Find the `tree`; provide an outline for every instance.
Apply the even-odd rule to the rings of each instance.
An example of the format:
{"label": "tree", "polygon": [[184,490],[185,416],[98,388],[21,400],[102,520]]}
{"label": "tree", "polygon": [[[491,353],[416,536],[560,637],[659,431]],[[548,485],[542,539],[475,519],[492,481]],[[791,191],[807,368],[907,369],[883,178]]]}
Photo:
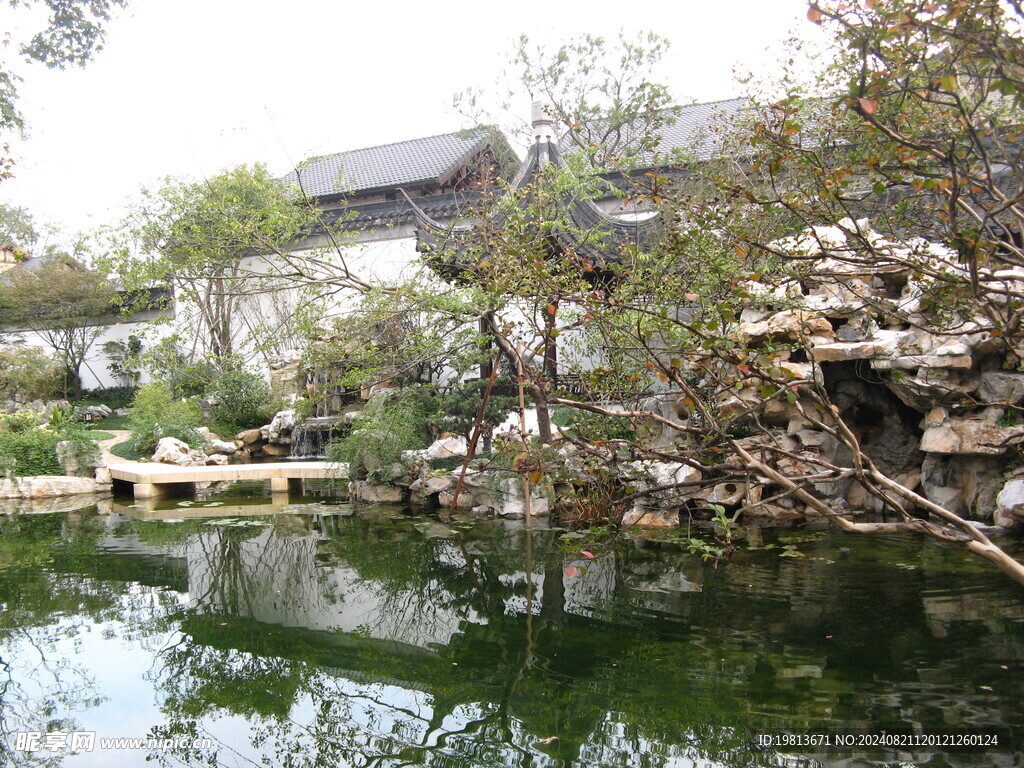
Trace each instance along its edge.
{"label": "tree", "polygon": [[[101,49],[104,37],[104,25],[109,22],[115,9],[126,6],[126,0],[41,0],[4,0],[3,4],[15,10],[33,11],[33,6],[44,4],[49,13],[44,27],[23,40],[15,40],[16,45],[5,47],[5,52],[15,55],[30,63],[40,63],[50,68],[64,69],[70,66],[84,66]],[[26,125],[18,105],[18,84],[21,80],[12,61],[0,57],[0,141],[6,134],[21,132]],[[9,176],[13,162],[7,155],[9,148],[5,142],[0,150],[0,179]]]}
{"label": "tree", "polygon": [[159,190],[143,190],[141,201],[120,230],[111,234],[111,255],[101,261],[129,289],[142,289],[156,284],[173,287],[177,322],[187,329],[195,343],[189,354],[206,359],[224,371],[236,367],[240,359],[254,353],[240,339],[267,339],[286,346],[294,330],[291,326],[295,312],[293,288],[315,284],[316,271],[308,252],[292,252],[300,236],[319,225],[318,213],[260,167],[239,166],[198,183],[169,178]]}
{"label": "tree", "polygon": [[10,244],[26,250],[31,249],[38,239],[39,235],[32,216],[26,208],[0,203],[0,244]]}
{"label": "tree", "polygon": [[6,274],[0,288],[0,313],[8,326],[34,331],[51,346],[71,380],[74,398],[81,398],[81,369],[90,350],[108,322],[116,315],[116,292],[102,276],[66,257],[51,259],[35,270],[14,270]]}
{"label": "tree", "polygon": [[[554,329],[548,317],[570,306],[593,344],[599,365],[578,370],[588,381],[581,397],[560,393],[544,365],[528,366],[528,376],[552,403],[613,418],[657,427],[655,437],[583,440],[569,431],[566,437],[596,466],[607,467],[634,457],[673,462],[682,467],[670,483],[645,482],[614,500],[620,505],[661,497],[661,508],[735,521],[749,515],[824,517],[850,533],[919,533],[965,548],[1024,584],[1024,568],[966,518],[992,509],[1003,473],[1019,454],[1021,325],[1024,297],[1021,267],[1021,73],[1020,8],[996,2],[816,4],[808,17],[834,25],[834,60],[812,93],[799,89],[751,114],[722,160],[664,166],[634,180],[627,194],[659,213],[664,225],[656,239],[617,250],[597,265],[550,244],[574,224],[551,214],[547,202],[570,182],[553,175],[507,209],[500,229],[469,270],[519,302],[540,310],[524,314],[541,358]],[[869,522],[855,513],[867,507],[882,517]],[[665,383],[661,397],[647,384],[653,376]],[[506,225],[518,217],[529,226],[524,233]],[[1002,519],[1018,525],[1012,503]],[[596,231],[576,231],[574,240],[601,235]],[[962,480],[968,464],[981,475]]]}

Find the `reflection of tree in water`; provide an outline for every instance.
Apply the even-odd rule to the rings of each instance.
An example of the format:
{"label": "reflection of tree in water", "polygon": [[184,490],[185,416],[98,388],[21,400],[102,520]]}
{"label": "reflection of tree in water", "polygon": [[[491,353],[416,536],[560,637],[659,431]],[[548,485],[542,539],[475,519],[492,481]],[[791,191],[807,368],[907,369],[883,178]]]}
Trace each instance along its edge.
{"label": "reflection of tree in water", "polygon": [[[302,766],[655,765],[673,760],[734,766],[777,765],[778,756],[751,748],[751,731],[818,730],[902,720],[932,725],[967,721],[1021,726],[1022,675],[999,667],[1024,665],[1021,599],[950,557],[933,558],[928,544],[855,544],[847,559],[833,563],[835,545],[824,540],[804,546],[808,559],[790,562],[768,553],[743,553],[716,569],[676,552],[618,549],[575,579],[563,578],[566,561],[552,532],[526,534],[477,527],[460,538],[426,538],[408,521],[274,519],[273,529],[125,524],[120,555],[96,553],[90,518],[40,517],[15,535],[0,527],[0,603],[3,659],[16,644],[9,615],[37,640],[62,613],[61,632],[88,620],[103,621],[132,642],[153,643],[178,630],[152,669],[166,717],[154,730],[155,735],[219,734],[224,742],[217,751],[152,755],[170,764],[235,765],[265,756],[271,764]],[[272,623],[266,616],[330,616],[369,604],[373,618],[359,631],[324,631]],[[249,722],[244,744],[231,743],[232,715]],[[85,702],[96,693],[69,689],[68,709]],[[965,585],[944,591],[935,585],[944,580]],[[407,640],[444,635],[441,643]],[[158,554],[175,543],[177,558]],[[74,640],[54,633],[54,643]]]}
{"label": "reflection of tree in water", "polygon": [[121,627],[124,638],[140,643],[165,626],[161,621],[173,607],[173,597],[161,598],[135,590],[124,590],[124,584],[107,578],[119,565],[96,560],[96,544],[105,531],[104,518],[96,517],[94,508],[66,514],[0,516],[0,713],[0,765],[57,765],[63,760],[61,755],[48,756],[14,751],[16,732],[74,731],[77,726],[75,715],[99,704],[103,698],[77,656],[81,632],[93,624]]}
{"label": "reflection of tree in water", "polygon": [[[204,604],[235,607],[242,613],[194,616],[181,627],[191,640],[165,652],[157,679],[165,695],[169,733],[195,732],[205,716],[229,712],[258,720],[254,746],[295,766],[361,765],[558,765],[600,754],[603,764],[625,763],[637,744],[649,743],[666,754],[722,755],[728,765],[769,765],[769,759],[748,754],[745,734],[730,728],[713,729],[694,747],[693,723],[725,725],[729,716],[713,717],[722,705],[696,706],[674,727],[680,704],[658,694],[650,710],[642,703],[618,712],[617,692],[625,679],[650,689],[647,641],[661,651],[666,639],[567,612],[561,553],[551,533],[535,533],[526,549],[520,533],[507,542],[496,534],[464,540],[424,539],[399,525],[372,526],[356,520],[338,524],[314,557],[359,574],[359,588],[375,593],[378,619],[362,632],[337,635],[267,627],[251,621],[253,606],[227,587],[242,583],[231,567],[221,567],[220,592],[205,592]],[[454,614],[463,618],[448,645],[426,648],[397,642],[406,622],[431,625]],[[293,558],[270,557],[276,567],[306,568]],[[228,558],[243,558],[235,548],[220,549]],[[528,594],[529,611],[513,610]],[[664,741],[650,735],[656,724]],[[644,668],[632,670],[631,656]]]}

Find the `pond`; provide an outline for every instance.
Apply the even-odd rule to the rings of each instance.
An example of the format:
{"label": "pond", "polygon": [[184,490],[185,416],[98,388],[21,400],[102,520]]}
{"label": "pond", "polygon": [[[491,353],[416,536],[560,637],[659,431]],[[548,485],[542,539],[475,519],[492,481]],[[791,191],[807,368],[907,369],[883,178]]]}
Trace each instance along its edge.
{"label": "pond", "polygon": [[[202,502],[166,501],[148,511],[126,501],[61,513],[0,515],[0,694],[2,698],[0,763],[17,765],[120,766],[534,766],[1018,766],[1024,764],[1024,589],[963,553],[908,537],[857,538],[806,528],[765,534],[762,548],[742,548],[727,562],[705,561],[676,543],[605,537],[496,521],[441,522],[394,507],[356,507],[308,497],[275,509],[256,500],[211,496]],[[899,748],[876,744],[903,737]]]}

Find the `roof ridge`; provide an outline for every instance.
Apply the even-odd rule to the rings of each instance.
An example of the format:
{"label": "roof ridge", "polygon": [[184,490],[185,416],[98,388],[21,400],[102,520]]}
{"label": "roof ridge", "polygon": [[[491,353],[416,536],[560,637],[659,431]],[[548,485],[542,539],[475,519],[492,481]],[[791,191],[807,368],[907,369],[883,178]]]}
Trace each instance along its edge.
{"label": "roof ridge", "polygon": [[745,100],[750,101],[749,97],[743,96],[735,96],[735,97],[719,99],[711,101],[701,102],[694,102],[689,104],[675,105],[675,107],[669,107],[669,109],[691,107],[706,106],[734,101],[741,101]]}
{"label": "roof ridge", "polygon": [[[326,155],[314,156],[313,162],[326,160],[362,151],[388,148],[406,144],[462,134],[467,134],[466,139],[485,131],[490,132],[491,126],[477,126],[472,128],[436,134],[377,145],[367,146],[342,151]],[[308,161],[300,161],[299,166]]]}

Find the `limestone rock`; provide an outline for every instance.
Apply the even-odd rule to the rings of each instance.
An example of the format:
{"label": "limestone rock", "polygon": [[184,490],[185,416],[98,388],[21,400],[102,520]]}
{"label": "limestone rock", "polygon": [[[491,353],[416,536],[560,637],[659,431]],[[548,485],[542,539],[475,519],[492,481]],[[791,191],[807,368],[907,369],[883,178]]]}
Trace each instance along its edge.
{"label": "limestone rock", "polygon": [[163,437],[158,443],[151,461],[172,464],[180,466],[196,466],[196,462],[190,452],[189,446],[179,439],[172,437]]}
{"label": "limestone rock", "polygon": [[97,482],[94,478],[88,477],[53,476],[33,476],[18,478],[11,480],[0,480],[0,498],[42,499],[85,494],[109,493],[109,485]]}
{"label": "limestone rock", "polygon": [[237,449],[234,442],[230,442],[217,439],[209,439],[207,449],[210,453],[215,454],[229,456],[235,454]]}
{"label": "limestone rock", "polygon": [[[985,456],[972,456],[928,454],[922,465],[920,479],[923,494],[931,501],[969,519],[989,522],[996,507],[996,493],[1002,485],[1003,463],[1000,458]],[[907,482],[903,482],[907,487],[911,487]]]}
{"label": "limestone rock", "polygon": [[869,313],[861,311],[852,315],[846,324],[840,326],[836,333],[837,340],[843,342],[849,342],[864,341],[871,338],[879,329],[877,324]]}
{"label": "limestone rock", "polygon": [[994,524],[1005,528],[1019,528],[1024,527],[1024,478],[1014,478],[1007,482],[1000,491],[996,500],[996,506],[993,518]]}
{"label": "limestone rock", "polygon": [[912,375],[900,373],[890,376],[886,385],[904,404],[919,411],[927,411],[937,404],[948,407],[961,405],[979,386],[978,377],[968,371],[945,368],[935,368],[921,367]]}
{"label": "limestone rock", "polygon": [[1012,446],[1024,441],[1024,425],[1004,427],[999,426],[994,419],[987,418],[951,418],[936,426],[930,426],[925,430],[920,443],[920,450],[927,453],[987,455],[1002,455]]}
{"label": "limestone rock", "polygon": [[262,435],[261,430],[257,428],[258,429],[251,429],[242,431],[235,436],[237,440],[241,441],[245,445],[251,445],[258,442],[262,439]]}
{"label": "limestone rock", "polygon": [[706,500],[710,503],[731,506],[737,505],[743,500],[746,489],[746,484],[741,482],[737,483],[717,483],[706,497]]}
{"label": "limestone rock", "polygon": [[213,465],[226,466],[228,463],[228,459],[226,455],[217,453],[206,456],[204,464],[206,465]]}
{"label": "limestone rock", "polygon": [[278,398],[283,398],[301,395],[305,392],[305,378],[301,370],[301,352],[292,350],[270,358],[268,363],[271,392]]}
{"label": "limestone rock", "polygon": [[430,445],[425,452],[426,459],[439,459],[448,458],[456,456],[466,456],[468,450],[466,438],[459,436],[452,436],[439,439]]}
{"label": "limestone rock", "polygon": [[[463,487],[459,494],[456,507],[459,508],[471,509],[478,505],[470,488]],[[450,508],[454,497],[454,485],[450,489],[439,492],[438,499],[439,504],[445,508]]]}
{"label": "limestone rock", "polygon": [[880,330],[872,338],[862,341],[840,342],[817,344],[811,350],[812,357],[819,362],[830,362],[861,359],[882,358],[889,358],[905,354],[913,344],[915,336],[912,332],[902,331]]}
{"label": "limestone rock", "polygon": [[261,428],[261,435],[264,440],[271,443],[286,444],[290,443],[291,439],[291,433],[296,423],[294,410],[285,410],[277,413],[269,424]]}
{"label": "limestone rock", "polygon": [[787,310],[777,313],[765,320],[755,323],[741,323],[736,336],[740,340],[753,345],[757,345],[769,339],[796,342],[810,340],[826,342],[834,339],[834,332],[830,323],[827,319],[816,313],[803,310]]}
{"label": "limestone rock", "polygon": [[[421,477],[413,482],[410,486],[410,490],[421,494],[425,496],[435,495],[453,488],[456,481],[451,475],[445,474],[445,475]],[[465,491],[469,489],[464,482]]]}
{"label": "limestone rock", "polygon": [[92,423],[100,421],[112,415],[112,411],[107,405],[99,404],[101,405],[82,406],[74,408],[74,415],[77,420],[88,423]]}
{"label": "limestone rock", "polygon": [[979,374],[978,395],[980,399],[987,403],[1003,403],[1016,404],[1024,400],[1024,373],[1001,371],[986,371]]}
{"label": "limestone rock", "polygon": [[262,450],[265,455],[275,457],[282,457],[290,455],[290,447],[286,445],[273,444],[269,443],[263,446]]}
{"label": "limestone rock", "polygon": [[372,483],[365,481],[354,481],[351,487],[351,496],[353,500],[379,504],[397,504],[402,503],[405,490],[397,486]]}
{"label": "limestone rock", "polygon": [[[501,477],[474,491],[473,495],[477,502],[493,509],[497,515],[507,518],[516,519],[525,517],[525,497],[522,477]],[[531,513],[534,517],[547,516],[550,512],[554,494],[551,486],[542,484],[531,484]]]}

